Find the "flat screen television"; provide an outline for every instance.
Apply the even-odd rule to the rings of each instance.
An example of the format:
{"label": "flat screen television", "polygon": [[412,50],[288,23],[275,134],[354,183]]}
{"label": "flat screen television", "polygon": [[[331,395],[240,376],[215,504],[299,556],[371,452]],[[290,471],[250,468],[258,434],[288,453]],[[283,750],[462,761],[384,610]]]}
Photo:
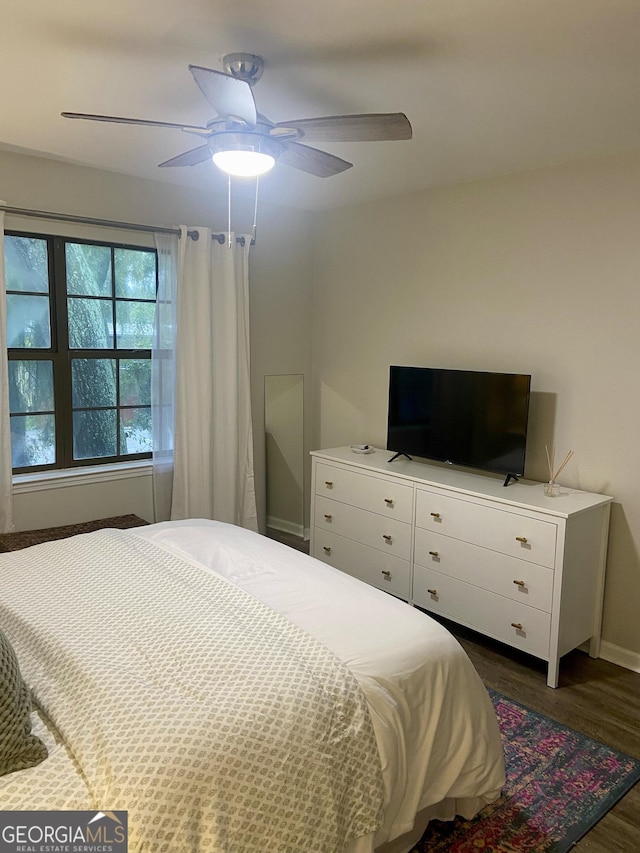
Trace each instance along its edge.
{"label": "flat screen television", "polygon": [[387,449],[398,455],[417,456],[452,464],[507,474],[506,484],[524,474],[531,375],[419,367],[390,366]]}

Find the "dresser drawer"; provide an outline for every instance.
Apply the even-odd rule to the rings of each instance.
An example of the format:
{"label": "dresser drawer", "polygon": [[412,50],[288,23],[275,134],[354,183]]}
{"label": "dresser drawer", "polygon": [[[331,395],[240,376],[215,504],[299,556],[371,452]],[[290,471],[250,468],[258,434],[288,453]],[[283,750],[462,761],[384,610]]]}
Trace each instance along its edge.
{"label": "dresser drawer", "polygon": [[395,556],[325,530],[315,528],[314,533],[314,543],[313,556],[359,579],[408,601],[411,594],[411,568],[408,560],[403,560]]}
{"label": "dresser drawer", "polygon": [[415,530],[414,557],[416,564],[476,586],[546,612],[551,612],[552,605],[554,572],[548,568],[421,528]]}
{"label": "dresser drawer", "polygon": [[334,533],[384,551],[406,560],[410,560],[411,552],[411,524],[384,517],[359,508],[322,497],[316,497],[314,522],[316,529],[325,529]]}
{"label": "dresser drawer", "polygon": [[556,524],[506,510],[444,495],[437,492],[418,489],[416,501],[416,523],[417,527],[437,532],[530,562],[551,568],[554,568],[557,528]]}
{"label": "dresser drawer", "polygon": [[413,486],[365,474],[355,470],[348,470],[318,462],[316,470],[316,494],[408,523],[412,522]]}
{"label": "dresser drawer", "polygon": [[549,659],[550,614],[517,602],[416,564],[414,568],[413,602],[430,611],[437,613],[540,658]]}

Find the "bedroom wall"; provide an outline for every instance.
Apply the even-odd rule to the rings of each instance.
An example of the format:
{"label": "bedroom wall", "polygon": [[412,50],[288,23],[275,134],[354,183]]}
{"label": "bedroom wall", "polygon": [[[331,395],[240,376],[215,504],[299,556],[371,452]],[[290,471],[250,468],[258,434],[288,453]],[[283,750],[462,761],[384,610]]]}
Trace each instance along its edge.
{"label": "bedroom wall", "polygon": [[[250,256],[250,305],[255,468],[259,518],[263,529],[265,516],[264,375],[278,373],[302,373],[310,395],[312,268],[312,214],[264,203],[259,210],[259,236]],[[199,224],[222,230],[226,227],[226,200],[207,190],[205,175],[201,191],[156,181],[144,180],[0,149],[0,199],[13,206],[152,225]],[[119,480],[110,478],[82,483],[71,481],[50,488],[41,482],[34,486],[22,483],[14,492],[16,529],[31,529],[132,512],[152,522],[153,504],[149,468]],[[99,239],[109,239],[153,246],[151,235],[7,216],[6,227]],[[249,231],[253,215],[253,200],[244,202],[236,194],[234,228]]]}
{"label": "bedroom wall", "polygon": [[561,459],[570,448],[576,452],[560,480],[564,485],[614,495],[604,611],[605,655],[640,671],[640,622],[636,614],[640,593],[640,488],[640,397],[638,390],[640,291],[640,153],[629,153],[604,160],[554,167],[415,194],[323,214],[318,227],[314,300],[314,447],[319,448],[358,443],[385,446],[388,368],[391,363],[529,373],[533,374],[530,430],[526,477],[547,480],[544,444],[554,444]]}

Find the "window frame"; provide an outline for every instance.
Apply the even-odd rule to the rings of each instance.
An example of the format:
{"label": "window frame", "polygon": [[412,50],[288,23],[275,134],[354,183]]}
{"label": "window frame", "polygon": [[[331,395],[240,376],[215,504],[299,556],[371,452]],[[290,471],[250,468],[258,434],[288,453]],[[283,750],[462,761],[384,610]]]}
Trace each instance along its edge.
{"label": "window frame", "polygon": [[[158,254],[156,249],[135,244],[48,234],[7,228],[3,234],[7,237],[20,237],[46,241],[49,281],[49,312],[51,339],[49,348],[7,347],[8,360],[43,361],[52,362],[55,439],[55,462],[41,465],[17,466],[12,468],[13,475],[60,471],[104,465],[124,464],[151,459],[152,451],[77,459],[73,459],[73,411],[82,411],[85,407],[73,407],[72,394],[72,363],[74,359],[113,359],[115,363],[115,384],[116,393],[114,406],[93,406],[90,411],[116,410],[116,447],[119,452],[121,445],[121,420],[119,414],[121,410],[133,408],[152,408],[150,400],[148,404],[122,405],[120,399],[120,362],[124,360],[151,360],[152,349],[117,348],[116,311],[118,303],[156,303],[155,299],[116,296],[115,249],[153,253],[155,260],[155,290],[157,296],[158,282]],[[114,331],[112,348],[69,348],[68,299],[78,296],[68,293],[66,270],[66,244],[76,244],[108,247],[111,254],[111,295],[107,297],[83,295],[79,298],[101,299],[110,303]],[[27,413],[11,414],[11,418],[50,413],[31,411]],[[7,288],[7,295],[25,293]]]}

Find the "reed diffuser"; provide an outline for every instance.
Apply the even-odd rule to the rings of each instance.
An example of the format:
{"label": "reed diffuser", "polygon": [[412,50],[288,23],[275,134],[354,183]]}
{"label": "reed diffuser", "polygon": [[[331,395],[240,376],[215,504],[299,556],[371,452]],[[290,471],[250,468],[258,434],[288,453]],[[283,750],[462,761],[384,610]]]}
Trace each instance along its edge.
{"label": "reed diffuser", "polygon": [[558,477],[565,467],[573,455],[573,450],[569,451],[562,462],[556,470],[555,465],[555,448],[552,446],[550,451],[546,444],[545,449],[547,457],[549,472],[549,481],[545,484],[544,491],[545,496],[556,497],[560,494],[559,487],[556,481]]}

